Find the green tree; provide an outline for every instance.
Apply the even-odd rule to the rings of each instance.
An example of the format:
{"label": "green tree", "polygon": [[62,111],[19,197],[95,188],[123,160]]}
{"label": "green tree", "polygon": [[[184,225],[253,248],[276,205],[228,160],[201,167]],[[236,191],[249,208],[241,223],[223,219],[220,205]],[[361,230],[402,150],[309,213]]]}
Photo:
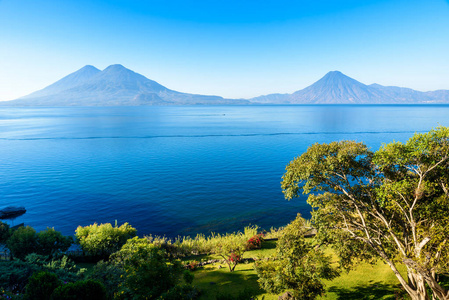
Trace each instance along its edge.
{"label": "green tree", "polygon": [[5,243],[10,236],[10,226],[7,224],[0,221],[0,243]]}
{"label": "green tree", "polygon": [[154,246],[146,239],[137,237],[128,240],[121,250],[111,256],[111,262],[114,263],[125,271],[125,275],[119,291],[115,296],[119,299],[156,299],[164,293],[175,287],[180,283],[183,272],[182,264],[177,260],[169,260],[164,250]]}
{"label": "green tree", "polygon": [[27,299],[40,300],[49,300],[51,295],[56,288],[62,285],[62,283],[55,274],[44,271],[40,271],[42,272],[37,272],[33,274],[30,278],[28,283],[26,287],[26,295]]}
{"label": "green tree", "polygon": [[[329,144],[314,144],[303,154],[290,162],[283,177],[282,186],[284,194],[287,199],[298,197],[300,193],[309,194],[308,203],[315,209],[312,213],[313,220],[318,230],[317,238],[324,242],[332,243],[340,257],[342,266],[349,268],[356,258],[372,261],[380,258],[390,266],[405,291],[414,299],[429,299],[428,287],[436,299],[449,299],[449,292],[438,282],[438,274],[447,274],[449,258],[449,213],[449,128],[439,127],[425,134],[416,134],[405,143],[396,142],[385,144],[374,154],[366,145],[352,141],[333,142]],[[398,263],[405,264],[408,278],[404,278],[398,270]]]}
{"label": "green tree", "polygon": [[36,241],[37,243],[37,253],[44,255],[54,256],[59,253],[66,251],[69,248],[73,241],[74,240],[70,237],[63,236],[60,232],[52,228],[47,228],[46,230],[38,232]]}
{"label": "green tree", "polygon": [[30,225],[25,227],[20,227],[13,232],[11,236],[7,241],[7,246],[11,252],[14,257],[18,258],[23,260],[27,254],[35,252],[37,248],[37,237],[36,232]]}
{"label": "green tree", "polygon": [[125,244],[127,240],[135,236],[138,231],[127,223],[125,223],[118,227],[117,225],[113,226],[109,223],[97,225],[97,223],[84,227],[79,226],[76,230],[76,236],[77,240],[83,249],[92,255],[97,256],[107,257],[111,254],[117,251]]}
{"label": "green tree", "polygon": [[60,286],[56,288],[51,296],[51,300],[104,300],[108,299],[106,290],[104,286],[100,282],[92,280],[86,280],[82,281],[78,281]]}
{"label": "green tree", "polygon": [[229,268],[230,272],[234,271],[236,266],[242,261],[243,254],[246,250],[247,238],[242,232],[238,232],[233,234],[227,234],[219,238],[215,246],[214,253],[222,257]]}
{"label": "green tree", "polygon": [[110,261],[109,262],[99,261],[90,271],[87,275],[87,279],[90,279],[101,282],[105,287],[108,294],[108,298],[112,299],[116,293],[117,295],[119,290],[119,286],[123,281],[122,277],[126,275],[124,270],[116,265]]}
{"label": "green tree", "polygon": [[297,299],[313,299],[325,293],[325,288],[322,279],[326,279],[330,280],[339,275],[336,269],[332,267],[330,257],[325,255],[318,245],[314,245],[311,241],[306,241],[304,235],[308,230],[305,226],[305,220],[298,214],[296,219],[286,226],[279,239],[276,248],[276,253],[272,260],[264,261],[260,261],[255,264],[255,268],[259,277],[258,282],[263,289],[271,293],[278,294],[286,290],[292,290],[293,296]]}

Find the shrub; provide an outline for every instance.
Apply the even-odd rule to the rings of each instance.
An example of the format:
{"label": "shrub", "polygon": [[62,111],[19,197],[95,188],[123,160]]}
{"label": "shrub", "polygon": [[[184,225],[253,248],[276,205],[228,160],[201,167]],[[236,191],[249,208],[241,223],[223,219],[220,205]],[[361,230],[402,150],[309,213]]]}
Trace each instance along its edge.
{"label": "shrub", "polygon": [[47,228],[46,230],[38,232],[36,237],[37,247],[37,253],[44,255],[54,256],[59,253],[64,252],[69,248],[73,241],[71,237],[62,236],[61,232],[57,231],[53,228]]}
{"label": "shrub", "polygon": [[137,230],[127,223],[125,223],[119,227],[116,224],[114,227],[109,223],[99,225],[95,224],[84,227],[79,226],[76,230],[76,237],[83,250],[89,252],[90,255],[99,256],[106,258],[111,254],[119,250],[126,242],[130,238],[135,236]]}
{"label": "shrub", "polygon": [[0,288],[8,291],[14,293],[23,293],[29,277],[36,271],[38,270],[38,267],[19,260],[14,260],[12,261],[0,261]]}
{"label": "shrub", "polygon": [[87,278],[101,282],[105,287],[108,294],[108,298],[112,299],[114,295],[118,293],[120,284],[123,280],[122,277],[125,276],[125,271],[112,263],[108,262],[100,261],[94,267],[88,275]]}
{"label": "shrub", "polygon": [[190,285],[177,285],[161,295],[159,299],[162,300],[189,300],[196,299],[198,298],[200,294],[199,290],[194,287]]}
{"label": "shrub", "polygon": [[188,270],[184,270],[183,274],[183,278],[185,283],[190,285],[191,284],[192,284],[194,278],[194,274]]}
{"label": "shrub", "polygon": [[246,244],[246,248],[247,250],[260,249],[262,244],[263,240],[262,234],[259,234],[252,237],[248,240]]}
{"label": "shrub", "polygon": [[44,271],[42,271],[33,274],[29,279],[29,281],[26,287],[26,296],[28,299],[39,300],[49,300],[52,293],[58,287],[62,284],[56,275],[52,273]]}
{"label": "shrub", "polygon": [[70,282],[75,281],[80,279],[85,270],[86,269],[78,269],[74,262],[65,256],[59,259],[54,258],[50,260],[48,256],[38,255],[40,254],[31,253],[33,254],[28,254],[25,258],[25,262],[32,266],[36,269],[47,271],[54,273],[63,281]]}
{"label": "shrub", "polygon": [[55,289],[51,297],[52,300],[93,300],[91,299],[100,300],[106,300],[107,296],[106,289],[100,282],[92,280],[87,280],[83,281],[79,281],[63,285]]}
{"label": "shrub", "polygon": [[185,266],[188,270],[192,270],[192,271],[197,269],[199,262],[195,260],[192,261],[185,265]]}
{"label": "shrub", "polygon": [[169,260],[164,250],[150,244],[148,240],[135,237],[127,242],[120,251],[111,256],[111,261],[124,270],[126,274],[123,281],[120,286],[120,292],[115,296],[119,299],[156,299],[162,294],[174,287],[180,282],[183,270],[181,263],[176,260],[173,261]]}
{"label": "shrub", "polygon": [[8,239],[10,236],[10,226],[7,224],[0,221],[0,243],[5,243]]}
{"label": "shrub", "polygon": [[36,252],[37,246],[37,237],[36,232],[30,225],[25,227],[20,227],[12,233],[11,237],[7,241],[7,246],[11,252],[13,256],[20,259],[24,259],[26,255],[31,253]]}
{"label": "shrub", "polygon": [[258,261],[255,265],[255,269],[259,278],[259,286],[270,293],[278,294],[286,290],[291,291],[295,299],[315,299],[325,293],[324,279],[331,280],[339,275],[338,270],[331,265],[331,257],[326,255],[318,246],[306,241],[303,234],[307,231],[304,219],[298,214],[297,218],[285,227],[280,237],[276,247],[276,253],[272,260],[262,261]]}

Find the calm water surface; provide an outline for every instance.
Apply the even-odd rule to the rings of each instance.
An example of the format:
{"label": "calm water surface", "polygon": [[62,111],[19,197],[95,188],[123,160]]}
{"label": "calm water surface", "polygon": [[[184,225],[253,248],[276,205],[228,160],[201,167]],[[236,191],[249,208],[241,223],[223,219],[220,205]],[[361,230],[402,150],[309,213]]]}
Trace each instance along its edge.
{"label": "calm water surface", "polygon": [[284,200],[280,187],[281,177],[288,162],[306,150],[310,144],[345,139],[363,141],[374,150],[378,149],[382,142],[405,141],[416,132],[424,132],[439,125],[449,126],[449,105],[433,106],[195,106],[173,107],[93,107],[63,108],[0,108],[0,207],[11,205],[25,206],[28,213],[12,221],[16,224],[23,222],[40,230],[50,226],[68,235],[73,233],[77,226],[109,222],[128,222],[138,229],[139,235],[150,234],[173,236],[197,233],[222,232],[239,230],[249,224],[257,224],[265,228],[284,225],[294,218],[298,212],[308,218],[310,209],[304,198],[288,201]]}

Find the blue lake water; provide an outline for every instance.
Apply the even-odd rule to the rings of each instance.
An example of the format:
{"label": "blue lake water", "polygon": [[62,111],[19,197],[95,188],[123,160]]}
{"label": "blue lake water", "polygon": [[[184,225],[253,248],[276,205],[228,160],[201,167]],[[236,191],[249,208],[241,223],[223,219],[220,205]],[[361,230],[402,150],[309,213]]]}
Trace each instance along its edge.
{"label": "blue lake water", "polygon": [[427,106],[312,106],[197,106],[165,107],[87,107],[65,108],[0,108],[0,207],[11,205],[25,206],[28,213],[13,220],[14,224],[24,223],[40,230],[50,226],[68,235],[73,234],[77,226],[108,222],[129,223],[138,229],[139,235],[150,234],[173,236],[200,233],[236,231],[249,224],[256,224],[267,229],[287,224],[299,212],[306,217],[310,216],[310,209],[304,197],[293,201],[284,200],[280,183],[286,164],[313,144],[345,139],[363,141],[374,150],[378,149],[382,142],[405,141],[416,132],[425,132],[439,125],[449,126],[449,105]]}

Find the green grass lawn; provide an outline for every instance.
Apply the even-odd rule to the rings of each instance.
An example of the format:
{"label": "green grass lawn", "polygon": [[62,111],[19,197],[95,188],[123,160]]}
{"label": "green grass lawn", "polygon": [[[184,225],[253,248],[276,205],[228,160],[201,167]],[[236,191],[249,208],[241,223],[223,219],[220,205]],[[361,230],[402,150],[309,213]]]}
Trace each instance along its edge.
{"label": "green grass lawn", "polygon": [[[327,294],[319,299],[333,300],[336,299],[341,300],[376,299],[403,299],[395,297],[398,295],[404,295],[399,287],[399,283],[390,268],[382,262],[378,262],[375,266],[364,263],[359,263],[356,269],[342,275],[332,281],[325,281]],[[195,278],[193,284],[197,287],[202,290],[201,300],[216,299],[216,295],[230,295],[231,299],[244,292],[249,291],[260,299],[271,300],[278,299],[278,295],[267,294],[259,288],[257,281],[258,277],[253,267],[253,262],[237,265],[235,271],[231,273],[225,263],[217,263],[207,265],[194,271]],[[243,258],[247,258],[268,257],[275,253],[276,241],[265,241],[262,245],[262,249],[244,252]],[[221,257],[214,255],[202,255],[198,256],[192,256],[184,258],[183,261],[202,260],[216,259]],[[87,268],[87,274],[91,271],[94,265],[91,263],[80,263],[77,267]],[[405,271],[403,267],[401,271]]]}
{"label": "green grass lawn", "polygon": [[[327,294],[320,299],[345,299],[349,300],[354,299],[396,299],[396,295],[400,293],[399,284],[391,269],[385,264],[380,262],[373,266],[365,263],[360,263],[355,270],[343,274],[334,280],[326,282]],[[260,299],[264,298],[265,300],[278,299],[278,295],[272,295],[266,293],[258,287],[257,276],[253,268],[253,263],[241,264],[236,267],[235,271],[231,273],[225,264],[215,263],[194,271],[195,278],[193,284],[202,290],[203,294],[200,299],[215,299],[218,294],[230,295],[234,297],[245,290],[250,291]],[[245,253],[244,257],[258,257],[268,256],[274,253],[275,241],[264,242],[262,250],[249,251]]]}

